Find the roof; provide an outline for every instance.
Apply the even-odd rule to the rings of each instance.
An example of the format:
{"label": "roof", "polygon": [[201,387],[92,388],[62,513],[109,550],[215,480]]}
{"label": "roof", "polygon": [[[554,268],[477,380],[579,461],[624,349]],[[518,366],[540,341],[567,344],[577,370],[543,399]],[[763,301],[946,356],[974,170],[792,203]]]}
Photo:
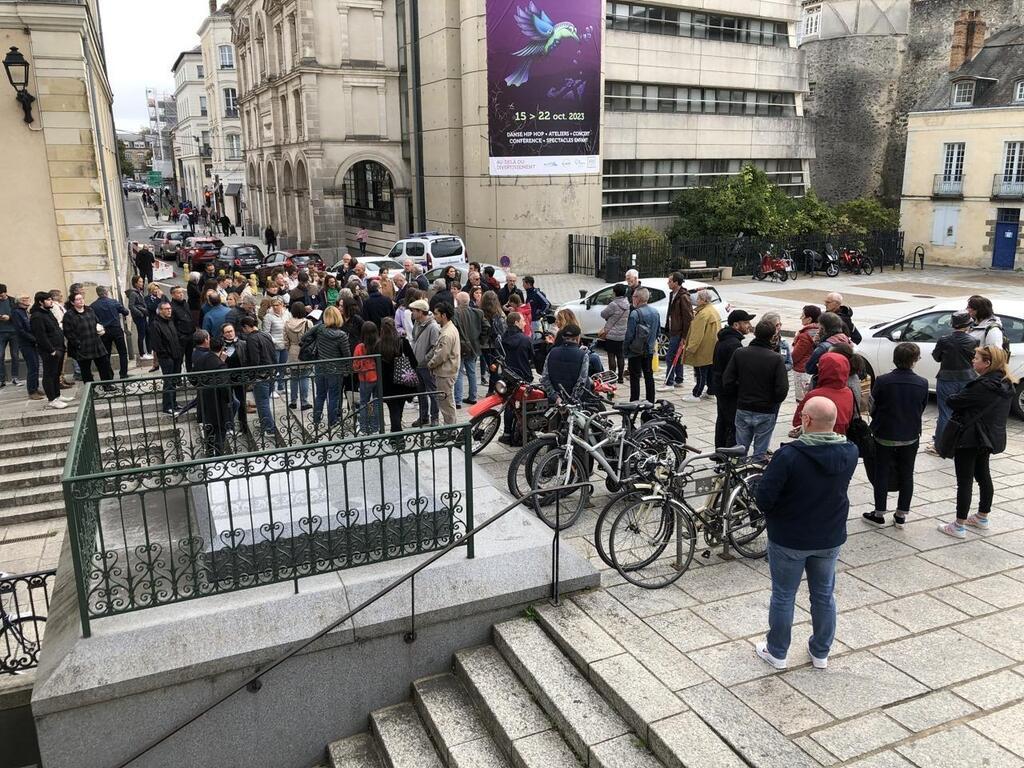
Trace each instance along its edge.
{"label": "roof", "polygon": [[177,71],[181,62],[184,57],[194,54],[201,55],[201,46],[197,45],[192,50],[183,51],[178,55],[173,64],[171,69],[172,73]]}
{"label": "roof", "polygon": [[951,88],[953,82],[966,79],[976,81],[974,100],[970,107],[960,107],[956,109],[986,108],[1017,105],[1013,100],[1015,83],[1024,78],[1024,26],[1014,26],[1003,29],[989,37],[982,48],[972,60],[966,62],[953,72],[943,74],[939,81],[915,111],[951,110]]}

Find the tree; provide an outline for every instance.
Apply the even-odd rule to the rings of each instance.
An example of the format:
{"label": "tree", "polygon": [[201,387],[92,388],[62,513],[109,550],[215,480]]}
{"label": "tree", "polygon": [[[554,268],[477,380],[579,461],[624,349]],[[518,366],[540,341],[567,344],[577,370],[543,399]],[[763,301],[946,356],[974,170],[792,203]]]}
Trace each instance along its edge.
{"label": "tree", "polygon": [[134,178],[136,169],[134,165],[127,155],[125,142],[119,139],[117,141],[117,149],[118,161],[121,171],[122,177]]}
{"label": "tree", "polygon": [[848,231],[863,234],[872,231],[884,231],[898,229],[900,222],[899,209],[885,207],[878,199],[864,198],[859,198],[841,203],[837,207],[837,215]]}

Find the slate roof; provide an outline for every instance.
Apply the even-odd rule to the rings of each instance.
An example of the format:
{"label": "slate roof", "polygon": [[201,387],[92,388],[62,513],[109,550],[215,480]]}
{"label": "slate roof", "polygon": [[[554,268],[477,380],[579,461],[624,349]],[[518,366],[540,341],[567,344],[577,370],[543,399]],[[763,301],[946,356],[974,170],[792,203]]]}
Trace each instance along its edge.
{"label": "slate roof", "polygon": [[1024,26],[1014,26],[999,31],[991,36],[974,58],[953,72],[945,73],[930,94],[923,99],[915,111],[931,111],[951,109],[951,91],[953,82],[963,79],[974,79],[976,83],[973,104],[969,107],[958,107],[958,109],[987,108],[1022,104],[1013,100],[1016,82],[1024,78]]}

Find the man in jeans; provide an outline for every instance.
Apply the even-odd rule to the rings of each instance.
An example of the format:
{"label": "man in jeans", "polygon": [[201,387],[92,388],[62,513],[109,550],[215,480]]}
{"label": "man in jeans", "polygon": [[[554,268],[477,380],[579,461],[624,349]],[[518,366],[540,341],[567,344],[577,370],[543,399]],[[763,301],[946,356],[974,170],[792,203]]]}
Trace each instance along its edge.
{"label": "man in jeans", "polygon": [[666,329],[668,337],[668,345],[666,355],[666,364],[669,370],[662,390],[670,390],[683,387],[683,363],[681,358],[674,366],[673,364],[680,346],[687,337],[694,314],[689,292],[683,287],[684,275],[679,272],[674,272],[668,276],[668,286],[671,292],[666,320]]}
{"label": "man in jeans", "polygon": [[834,599],[835,567],[841,545],[846,541],[846,525],[849,508],[848,487],[858,461],[858,449],[843,436],[833,432],[837,412],[834,404],[826,398],[817,396],[807,399],[801,415],[802,435],[797,441],[783,445],[768,465],[755,491],[758,508],[766,517],[768,540],[768,560],[772,585],[769,613],[769,629],[766,640],[756,643],[755,651],[759,657],[776,669],[784,669],[787,665],[796,596],[803,574],[807,575],[812,627],[809,649],[813,665],[817,670],[826,668],[836,626],[836,608]]}
{"label": "man in jeans", "polygon": [[[245,342],[244,353],[242,360],[243,367],[253,367],[274,365],[277,361],[272,338],[267,334],[258,330],[257,318],[247,315],[240,320],[241,335]],[[259,418],[264,434],[273,435],[278,433],[270,401],[274,383],[273,372],[260,373],[252,382],[252,390]]]}
{"label": "man in jeans", "polygon": [[426,300],[418,299],[409,305],[414,324],[412,347],[417,363],[416,373],[419,381],[419,418],[410,425],[415,428],[438,425],[438,403],[434,377],[428,365],[428,361],[437,345],[440,334],[440,329]]}
{"label": "man in jeans", "polygon": [[934,455],[938,455],[935,445],[951,415],[951,410],[948,405],[948,399],[963,390],[967,383],[977,377],[972,362],[978,341],[968,333],[972,329],[973,320],[967,311],[953,313],[951,320],[952,332],[939,338],[932,351],[932,356],[940,365],[936,378],[936,400],[938,408],[938,416],[932,441],[925,450]]}
{"label": "man in jeans", "polygon": [[623,341],[630,379],[630,401],[638,401],[640,397],[640,380],[642,376],[645,384],[645,399],[652,404],[655,400],[655,384],[652,366],[660,327],[660,318],[656,310],[649,306],[649,290],[639,286],[633,293],[632,304],[634,308],[628,317],[626,334]]}
{"label": "man in jeans", "polygon": [[730,360],[723,377],[723,390],[727,396],[735,396],[736,401],[735,436],[737,444],[744,445],[749,452],[753,446],[753,456],[762,456],[767,452],[775,425],[780,404],[785,401],[789,390],[789,382],[783,358],[773,349],[772,340],[776,331],[775,322],[762,319],[754,329],[755,339],[746,347],[737,349]]}
{"label": "man in jeans", "polygon": [[6,350],[10,349],[11,363],[10,361],[11,385],[20,386],[18,378],[19,354],[19,347],[14,320],[15,309],[18,304],[13,296],[8,295],[6,285],[0,283],[0,387],[6,386],[6,373],[4,369],[4,359],[6,355]]}
{"label": "man in jeans", "polygon": [[[460,351],[461,355],[460,369],[456,376],[455,387],[455,407],[460,410],[462,402],[471,406],[477,402],[477,367],[481,352],[480,340],[484,321],[481,310],[469,306],[470,298],[469,294],[464,291],[457,293],[454,323],[459,333],[461,345]],[[468,383],[468,397],[463,400],[463,373]]]}

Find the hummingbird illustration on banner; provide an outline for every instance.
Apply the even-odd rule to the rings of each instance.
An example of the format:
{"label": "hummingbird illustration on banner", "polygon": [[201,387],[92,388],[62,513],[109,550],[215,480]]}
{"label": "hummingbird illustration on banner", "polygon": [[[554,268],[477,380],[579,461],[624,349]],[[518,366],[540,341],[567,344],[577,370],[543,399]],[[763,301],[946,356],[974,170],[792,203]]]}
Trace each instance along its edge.
{"label": "hummingbird illustration on banner", "polygon": [[519,50],[514,52],[514,56],[526,58],[524,62],[504,79],[508,86],[519,86],[528,82],[530,67],[534,61],[548,55],[563,39],[572,39],[579,41],[578,31],[573,23],[565,21],[554,23],[545,11],[538,9],[535,3],[531,1],[526,8],[517,7],[514,18],[522,33],[530,42]]}

